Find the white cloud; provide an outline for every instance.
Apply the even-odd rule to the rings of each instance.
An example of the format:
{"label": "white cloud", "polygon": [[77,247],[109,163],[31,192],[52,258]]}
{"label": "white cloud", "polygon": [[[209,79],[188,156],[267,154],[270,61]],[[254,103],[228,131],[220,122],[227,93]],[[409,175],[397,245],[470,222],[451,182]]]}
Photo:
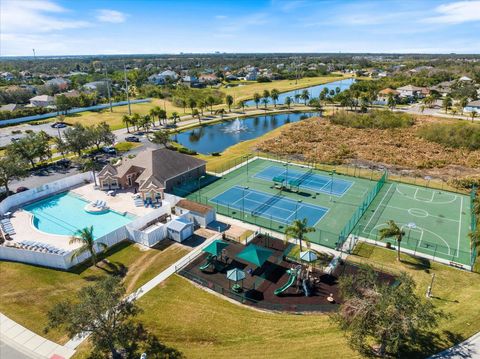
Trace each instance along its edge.
{"label": "white cloud", "polygon": [[97,11],[97,17],[96,15],[97,20],[102,21],[100,22],[115,23],[122,23],[126,21],[127,15],[127,14],[121,12],[116,10],[106,9],[100,9],[98,10]]}
{"label": "white cloud", "polygon": [[224,15],[216,15],[215,18],[221,20],[225,19],[228,17]]}
{"label": "white cloud", "polygon": [[441,5],[435,8],[435,12],[439,14],[438,15],[426,18],[424,22],[432,23],[451,24],[457,24],[467,22],[476,21],[480,21],[480,1],[474,0],[476,1],[459,1]]}
{"label": "white cloud", "polygon": [[89,26],[88,21],[76,20],[66,17],[68,10],[51,1],[47,0],[21,1],[2,0],[0,15],[0,27],[2,33],[35,33],[42,32],[42,33],[60,30],[77,28]]}

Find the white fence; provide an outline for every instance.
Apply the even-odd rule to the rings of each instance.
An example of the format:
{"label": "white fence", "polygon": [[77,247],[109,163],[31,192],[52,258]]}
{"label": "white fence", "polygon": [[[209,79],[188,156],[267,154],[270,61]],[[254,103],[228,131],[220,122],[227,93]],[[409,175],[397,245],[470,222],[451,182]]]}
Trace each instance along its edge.
{"label": "white fence", "polygon": [[[11,125],[27,122],[36,121],[54,117],[58,116],[59,112],[55,111],[48,113],[39,115],[35,115],[22,117],[3,120],[0,121],[0,126]],[[105,109],[110,107],[110,104],[107,103],[88,107],[74,108],[68,111],[68,113],[78,113],[88,111]],[[132,104],[139,103],[143,103],[150,102],[150,99],[140,99],[136,100],[131,100],[130,103]],[[113,102],[112,105],[113,107],[127,105],[128,103],[127,101]]]}
{"label": "white fence", "polygon": [[[44,266],[66,270],[88,259],[91,255],[86,251],[79,256],[72,259],[72,252],[62,255],[35,251],[4,246],[0,246],[0,259]],[[124,225],[123,226],[101,237],[96,240],[97,243],[103,243],[110,247],[128,238],[128,233]],[[102,249],[97,245],[95,249],[97,253]]]}
{"label": "white fence", "polygon": [[85,182],[85,181],[92,182],[92,176],[91,172],[86,172],[64,178],[29,190],[12,195],[4,199],[0,204],[0,214],[3,214],[7,212],[12,208],[17,207],[35,201],[53,194],[61,192]]}
{"label": "white fence", "polygon": [[179,201],[183,199],[182,197],[176,196],[172,194],[164,193],[164,196],[165,200],[169,202],[172,207],[176,205]]}

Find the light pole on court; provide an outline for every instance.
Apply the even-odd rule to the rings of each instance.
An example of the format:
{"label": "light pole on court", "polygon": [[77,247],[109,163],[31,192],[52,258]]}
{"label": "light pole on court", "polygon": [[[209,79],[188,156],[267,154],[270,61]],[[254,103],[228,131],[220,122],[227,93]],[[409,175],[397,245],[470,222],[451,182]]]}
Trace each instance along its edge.
{"label": "light pole on court", "polygon": [[250,187],[245,187],[243,188],[242,205],[242,217],[244,221],[245,219],[245,209],[244,205],[245,195],[245,190],[246,192],[249,188]]}
{"label": "light pole on court", "polygon": [[406,225],[407,227],[408,228],[409,228],[408,236],[407,238],[407,242],[409,242],[411,230],[417,228],[416,223],[412,222],[410,222]]}
{"label": "light pole on court", "polygon": [[297,219],[298,209],[299,206],[302,202],[302,200],[298,200],[296,204],[295,215],[295,220]]}
{"label": "light pole on court", "polygon": [[203,175],[199,177],[198,180],[198,195],[199,201],[201,204],[201,188],[200,184],[201,180],[205,178],[205,176]]}
{"label": "light pole on court", "polygon": [[284,165],[286,169],[285,181],[285,185],[289,184],[288,183],[288,168],[289,162],[287,161]]}
{"label": "light pole on court", "polygon": [[336,172],[336,171],[334,168],[330,174],[331,176],[330,194],[330,203],[333,199],[332,197],[333,193],[333,186],[334,176]]}
{"label": "light pole on court", "polygon": [[251,155],[252,154],[248,154],[244,156],[246,159],[246,173],[247,179],[246,179],[248,183],[249,177],[249,170],[248,166],[249,162],[249,158]]}

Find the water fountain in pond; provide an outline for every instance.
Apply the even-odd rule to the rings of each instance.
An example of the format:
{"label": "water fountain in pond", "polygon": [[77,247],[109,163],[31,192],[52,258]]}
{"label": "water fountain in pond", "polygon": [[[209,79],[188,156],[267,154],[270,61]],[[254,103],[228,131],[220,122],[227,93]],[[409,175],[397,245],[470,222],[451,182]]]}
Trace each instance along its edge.
{"label": "water fountain in pond", "polygon": [[225,128],[223,131],[227,133],[237,133],[248,130],[248,127],[243,124],[241,120],[238,119],[240,118],[236,118],[232,123],[225,127]]}

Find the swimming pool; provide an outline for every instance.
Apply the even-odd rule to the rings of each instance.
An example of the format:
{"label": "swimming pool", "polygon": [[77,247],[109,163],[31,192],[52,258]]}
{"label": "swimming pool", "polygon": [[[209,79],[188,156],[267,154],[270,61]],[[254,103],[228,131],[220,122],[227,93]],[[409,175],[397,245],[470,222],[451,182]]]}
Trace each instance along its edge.
{"label": "swimming pool", "polygon": [[22,208],[33,215],[33,225],[39,230],[50,234],[71,236],[78,230],[89,226],[93,226],[95,238],[99,238],[132,221],[135,217],[128,215],[124,215],[110,210],[106,212],[97,214],[85,212],[84,208],[88,202],[68,192],[65,192],[28,205]]}

